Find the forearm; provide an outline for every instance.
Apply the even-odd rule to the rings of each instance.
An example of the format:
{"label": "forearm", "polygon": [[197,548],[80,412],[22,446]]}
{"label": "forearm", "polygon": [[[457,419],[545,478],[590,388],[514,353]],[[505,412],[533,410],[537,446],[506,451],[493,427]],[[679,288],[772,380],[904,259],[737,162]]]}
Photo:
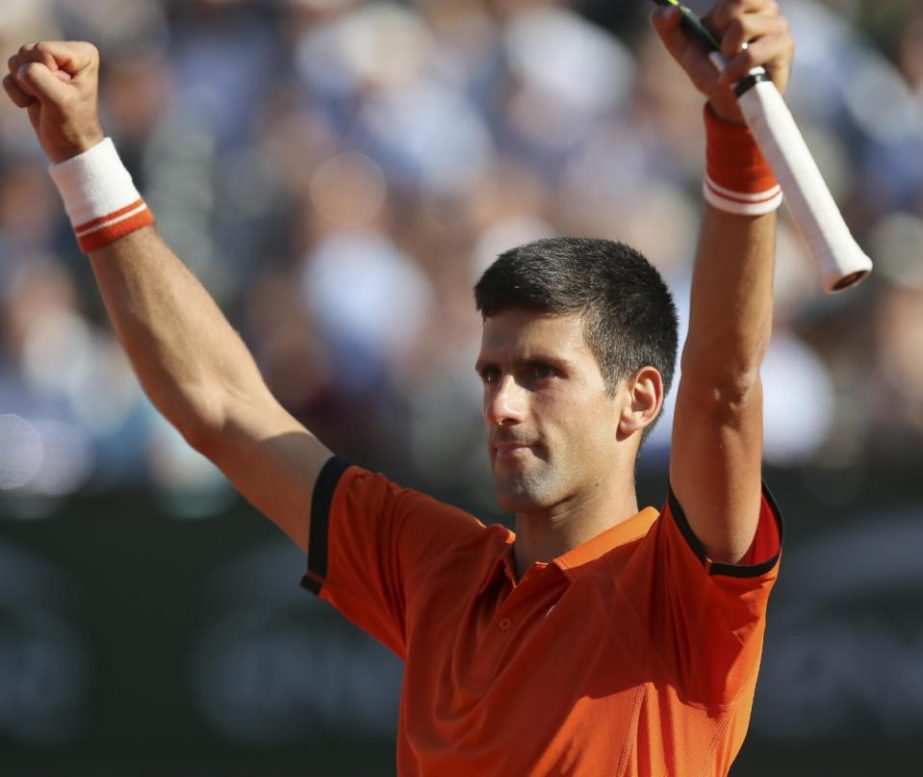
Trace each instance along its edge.
{"label": "forearm", "polygon": [[246,347],[205,290],[150,225],[153,219],[111,144],[105,141],[97,113],[98,51],[91,44],[79,42],[43,42],[25,45],[8,61],[9,72],[2,84],[15,105],[26,109],[37,138],[53,164],[52,173],[82,249],[90,255],[101,292],[119,338],[141,382],[154,404],[193,446],[210,458],[246,497],[305,550],[308,544],[311,500],[315,481],[332,454],[272,397]]}
{"label": "forearm", "polygon": [[689,331],[683,353],[682,366],[684,383],[687,387],[698,386],[707,391],[723,390],[745,391],[758,381],[759,367],[769,342],[772,322],[772,292],[775,246],[775,213],[752,217],[733,215],[707,205],[699,240],[692,284]]}
{"label": "forearm", "polygon": [[705,116],[707,140],[705,194],[707,201],[693,274],[689,330],[682,358],[682,376],[676,399],[669,479],[691,527],[711,560],[736,564],[746,557],[759,524],[762,451],[762,388],[758,372],[771,335],[776,216],[774,212],[782,198],[780,188],[750,134],[742,127],[743,118],[732,87],[756,67],[764,67],[781,93],[788,82],[794,45],[785,22],[772,0],[753,0],[747,3],[718,0],[706,19],[719,39],[725,66],[719,75],[706,49],[682,31],[682,14],[673,8],[655,13],[654,24],[669,51],[709,101]]}
{"label": "forearm", "polygon": [[152,226],[135,232],[91,253],[92,264],[102,296],[118,337],[150,399],[163,414],[191,442],[199,448],[210,434],[223,428],[230,398],[258,398],[268,393],[251,355],[202,285],[168,247]]}
{"label": "forearm", "polygon": [[151,227],[136,231],[90,254],[93,267],[104,300],[119,339],[149,397],[165,417],[182,433],[189,443],[214,462],[245,497],[273,521],[303,549],[307,550],[311,496],[317,475],[332,453],[272,398],[249,351],[203,287]]}

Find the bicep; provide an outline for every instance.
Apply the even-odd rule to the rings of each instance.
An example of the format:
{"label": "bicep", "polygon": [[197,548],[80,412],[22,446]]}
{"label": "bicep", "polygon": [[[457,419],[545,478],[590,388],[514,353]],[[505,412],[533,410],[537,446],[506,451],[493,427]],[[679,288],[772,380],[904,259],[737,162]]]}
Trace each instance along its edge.
{"label": "bicep", "polygon": [[759,520],[761,499],[762,409],[762,387],[758,377],[749,385],[739,385],[722,392],[717,386],[697,392],[684,375],[678,391],[671,447],[670,482],[679,503],[683,505],[690,527],[701,542],[711,560],[726,563],[739,563],[752,544]]}
{"label": "bicep", "polygon": [[310,525],[311,498],[317,478],[323,466],[334,454],[280,405],[268,392],[259,400],[249,399],[229,402],[220,428],[211,432],[202,452],[216,464],[239,492],[260,511],[269,518],[303,550],[307,550]]}

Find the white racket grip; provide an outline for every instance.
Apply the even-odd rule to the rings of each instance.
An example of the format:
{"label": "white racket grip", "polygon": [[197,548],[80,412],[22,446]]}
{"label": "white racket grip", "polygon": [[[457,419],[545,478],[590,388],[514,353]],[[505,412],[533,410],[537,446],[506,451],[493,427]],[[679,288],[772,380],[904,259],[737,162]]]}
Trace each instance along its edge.
{"label": "white racket grip", "polygon": [[742,112],[761,150],[779,182],[792,214],[816,262],[824,290],[831,292],[842,290],[862,280],[872,269],[872,263],[853,238],[784,100],[771,81],[760,81],[738,98]]}

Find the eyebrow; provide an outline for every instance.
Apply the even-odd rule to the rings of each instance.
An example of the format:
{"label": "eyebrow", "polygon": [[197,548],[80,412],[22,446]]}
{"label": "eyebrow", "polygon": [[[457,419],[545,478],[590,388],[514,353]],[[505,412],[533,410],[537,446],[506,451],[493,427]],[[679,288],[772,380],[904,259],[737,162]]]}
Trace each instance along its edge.
{"label": "eyebrow", "polygon": [[[532,354],[527,357],[518,357],[513,360],[514,368],[519,368],[533,366],[541,364],[551,366],[561,370],[567,370],[571,365],[571,361],[565,358],[538,353]],[[497,360],[487,358],[483,359],[479,358],[474,366],[475,372],[479,375],[486,369],[490,367],[498,367],[499,363]]]}
{"label": "eyebrow", "polygon": [[479,358],[474,365],[474,369],[476,374],[480,375],[489,367],[496,367],[496,362],[491,360],[483,359]]}

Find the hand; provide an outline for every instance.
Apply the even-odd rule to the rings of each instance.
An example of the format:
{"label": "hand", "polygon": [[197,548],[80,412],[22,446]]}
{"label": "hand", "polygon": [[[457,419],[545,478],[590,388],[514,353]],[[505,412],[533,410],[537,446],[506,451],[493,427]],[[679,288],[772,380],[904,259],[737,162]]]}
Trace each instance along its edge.
{"label": "hand", "polygon": [[60,162],[89,149],[105,138],[98,116],[98,87],[99,55],[93,44],[76,42],[40,42],[23,46],[8,60],[9,74],[3,78],[3,85],[11,100],[18,106],[26,109],[40,144],[52,162]]}
{"label": "hand", "polygon": [[743,124],[744,119],[731,88],[755,66],[765,66],[780,93],[784,94],[789,78],[794,46],[787,21],[780,15],[777,3],[773,0],[720,0],[703,19],[721,41],[721,51],[728,64],[720,74],[708,57],[708,52],[680,27],[682,16],[678,9],[662,7],[655,10],[651,18],[652,23],[668,51],[687,73],[695,86],[706,96],[713,110],[721,119]]}

